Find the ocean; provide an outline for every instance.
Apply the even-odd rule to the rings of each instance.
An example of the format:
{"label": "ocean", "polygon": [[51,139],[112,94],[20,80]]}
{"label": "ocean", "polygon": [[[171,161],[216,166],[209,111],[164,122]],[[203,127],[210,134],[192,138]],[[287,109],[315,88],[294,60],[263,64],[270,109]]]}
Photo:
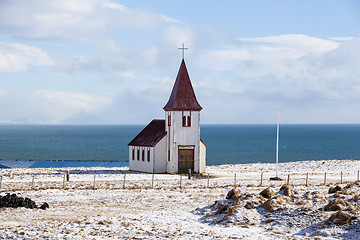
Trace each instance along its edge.
{"label": "ocean", "polygon": [[[0,167],[55,167],[128,166],[128,143],[143,129],[144,125],[100,125],[90,126],[26,125],[0,125]],[[360,125],[285,125],[280,125],[279,150],[279,162],[332,159],[360,159]],[[201,125],[201,138],[207,145],[207,165],[275,162],[276,138],[276,124],[272,125]]]}

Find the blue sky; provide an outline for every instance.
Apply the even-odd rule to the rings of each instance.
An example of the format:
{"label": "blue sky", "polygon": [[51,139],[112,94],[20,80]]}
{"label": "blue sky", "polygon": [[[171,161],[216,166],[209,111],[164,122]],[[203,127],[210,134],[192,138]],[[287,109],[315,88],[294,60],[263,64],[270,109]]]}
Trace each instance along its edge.
{"label": "blue sky", "polygon": [[186,63],[198,100],[202,106],[202,123],[229,123],[234,124],[263,123],[275,123],[278,108],[282,123],[360,123],[360,1],[267,1],[160,1],[62,0],[31,1],[21,0],[2,0],[0,6],[0,123],[77,124],[145,124],[156,118],[164,118],[163,107],[168,100],[181,60],[181,53],[178,49],[183,42],[190,49],[185,52]]}

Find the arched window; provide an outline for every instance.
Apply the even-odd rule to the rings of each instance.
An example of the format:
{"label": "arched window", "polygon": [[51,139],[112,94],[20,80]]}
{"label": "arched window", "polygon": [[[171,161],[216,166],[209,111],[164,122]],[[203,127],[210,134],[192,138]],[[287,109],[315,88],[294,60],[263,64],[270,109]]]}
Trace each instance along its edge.
{"label": "arched window", "polygon": [[142,153],[142,161],[146,160],[145,159],[145,152],[143,148]]}
{"label": "arched window", "polygon": [[147,152],[147,161],[150,162],[150,149],[148,149]]}
{"label": "arched window", "polygon": [[191,112],[184,112],[183,110],[182,115],[182,126],[185,127],[191,127]]}
{"label": "arched window", "polygon": [[183,116],[182,121],[182,126],[185,127],[186,127],[186,116]]}
{"label": "arched window", "polygon": [[135,149],[133,147],[132,152],[132,160],[135,160]]}
{"label": "arched window", "polygon": [[140,158],[140,150],[138,148],[137,153],[137,160],[141,159]]}

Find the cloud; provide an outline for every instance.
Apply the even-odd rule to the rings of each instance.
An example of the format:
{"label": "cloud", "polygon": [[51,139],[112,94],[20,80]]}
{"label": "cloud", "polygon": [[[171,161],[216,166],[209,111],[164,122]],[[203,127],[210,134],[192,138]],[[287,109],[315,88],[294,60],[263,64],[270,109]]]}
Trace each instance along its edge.
{"label": "cloud", "polygon": [[55,0],[39,1],[32,2],[24,0],[15,0],[11,1],[0,1],[0,34],[27,39],[45,39],[74,40],[84,42],[88,42],[93,40],[95,35],[98,38],[104,33],[117,29],[152,29],[165,22],[171,23],[178,22],[174,19],[144,10],[130,9],[120,4],[106,0],[80,0],[76,1],[68,0],[59,1]]}
{"label": "cloud", "polygon": [[53,65],[54,63],[50,55],[45,51],[41,49],[23,44],[11,43],[0,42],[0,71],[7,72],[11,72],[28,70],[30,67],[40,65]]}
{"label": "cloud", "polygon": [[[342,82],[344,77],[353,79],[357,74],[356,65],[359,61],[357,56],[360,46],[359,41],[356,39],[342,43],[335,42],[302,35],[287,35],[283,36],[267,37],[256,39],[247,40],[257,44],[244,44],[237,48],[208,51],[198,62],[198,64],[221,71],[230,72],[236,75],[238,79],[237,81],[230,81],[230,84],[223,80],[220,83],[224,89],[232,92],[237,91],[242,92],[247,89],[266,93],[273,91],[289,93],[295,90],[316,89],[319,85],[323,86],[322,82],[331,83],[335,78]],[[341,70],[338,68],[342,66]]]}
{"label": "cloud", "polygon": [[[208,51],[195,62],[200,66],[209,69],[208,73],[212,77],[206,77],[200,85],[205,93],[204,99],[212,104],[203,106],[210,108],[212,113],[219,113],[225,121],[236,122],[242,122],[244,116],[252,119],[244,122],[261,122],[271,116],[270,111],[275,112],[278,108],[282,109],[290,115],[286,118],[290,122],[313,122],[358,122],[357,114],[360,102],[359,92],[360,86],[360,74],[357,69],[360,63],[360,38],[347,38],[342,41],[316,38],[303,35],[281,35],[277,36],[247,39],[242,39],[242,44],[236,47]],[[220,105],[212,98],[217,95],[216,99],[223,99],[222,104],[226,105],[215,111],[214,106]],[[214,119],[219,117],[212,116],[208,119]]]}
{"label": "cloud", "polygon": [[19,92],[0,96],[0,107],[3,109],[0,115],[0,122],[25,123],[58,123],[78,113],[92,113],[105,106],[111,104],[112,99],[108,96],[96,95],[92,95],[81,93],[67,92],[48,90],[43,89],[31,92]]}
{"label": "cloud", "polygon": [[[16,0],[12,1],[0,1],[0,35],[17,39],[21,42],[35,41],[40,46],[46,46],[46,50],[23,44],[18,44],[28,48],[23,54],[19,48],[17,55],[9,50],[10,43],[7,48],[0,46],[0,54],[4,56],[0,62],[0,71],[20,71],[27,70],[31,66],[46,64],[53,65],[53,69],[56,73],[97,72],[105,79],[115,79],[117,72],[139,71],[162,67],[168,65],[171,59],[180,56],[175,48],[184,42],[195,45],[197,35],[194,30],[181,22],[168,16],[141,9],[133,9],[109,0],[81,0],[77,1],[65,0],[61,2],[54,0],[29,2],[25,0]],[[146,36],[147,41],[138,41]]]}

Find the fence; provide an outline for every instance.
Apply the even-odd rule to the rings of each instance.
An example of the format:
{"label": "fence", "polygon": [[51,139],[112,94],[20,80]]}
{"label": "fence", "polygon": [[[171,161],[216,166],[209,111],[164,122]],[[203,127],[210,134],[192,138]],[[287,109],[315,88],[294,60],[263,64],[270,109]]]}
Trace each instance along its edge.
{"label": "fence", "polygon": [[317,173],[311,172],[282,174],[283,179],[279,181],[270,181],[271,172],[249,173],[233,173],[233,175],[221,176],[216,176],[209,174],[195,174],[191,178],[187,175],[163,174],[149,174],[125,172],[120,172],[116,174],[98,174],[78,173],[72,174],[67,171],[62,174],[22,174],[16,175],[0,176],[0,191],[13,191],[34,190],[57,189],[87,189],[153,189],[166,188],[173,189],[196,188],[214,188],[240,186],[251,186],[255,187],[274,186],[279,186],[284,184],[293,185],[320,185],[341,184],[355,181],[359,181],[359,175],[360,171],[352,172],[331,172]]}

